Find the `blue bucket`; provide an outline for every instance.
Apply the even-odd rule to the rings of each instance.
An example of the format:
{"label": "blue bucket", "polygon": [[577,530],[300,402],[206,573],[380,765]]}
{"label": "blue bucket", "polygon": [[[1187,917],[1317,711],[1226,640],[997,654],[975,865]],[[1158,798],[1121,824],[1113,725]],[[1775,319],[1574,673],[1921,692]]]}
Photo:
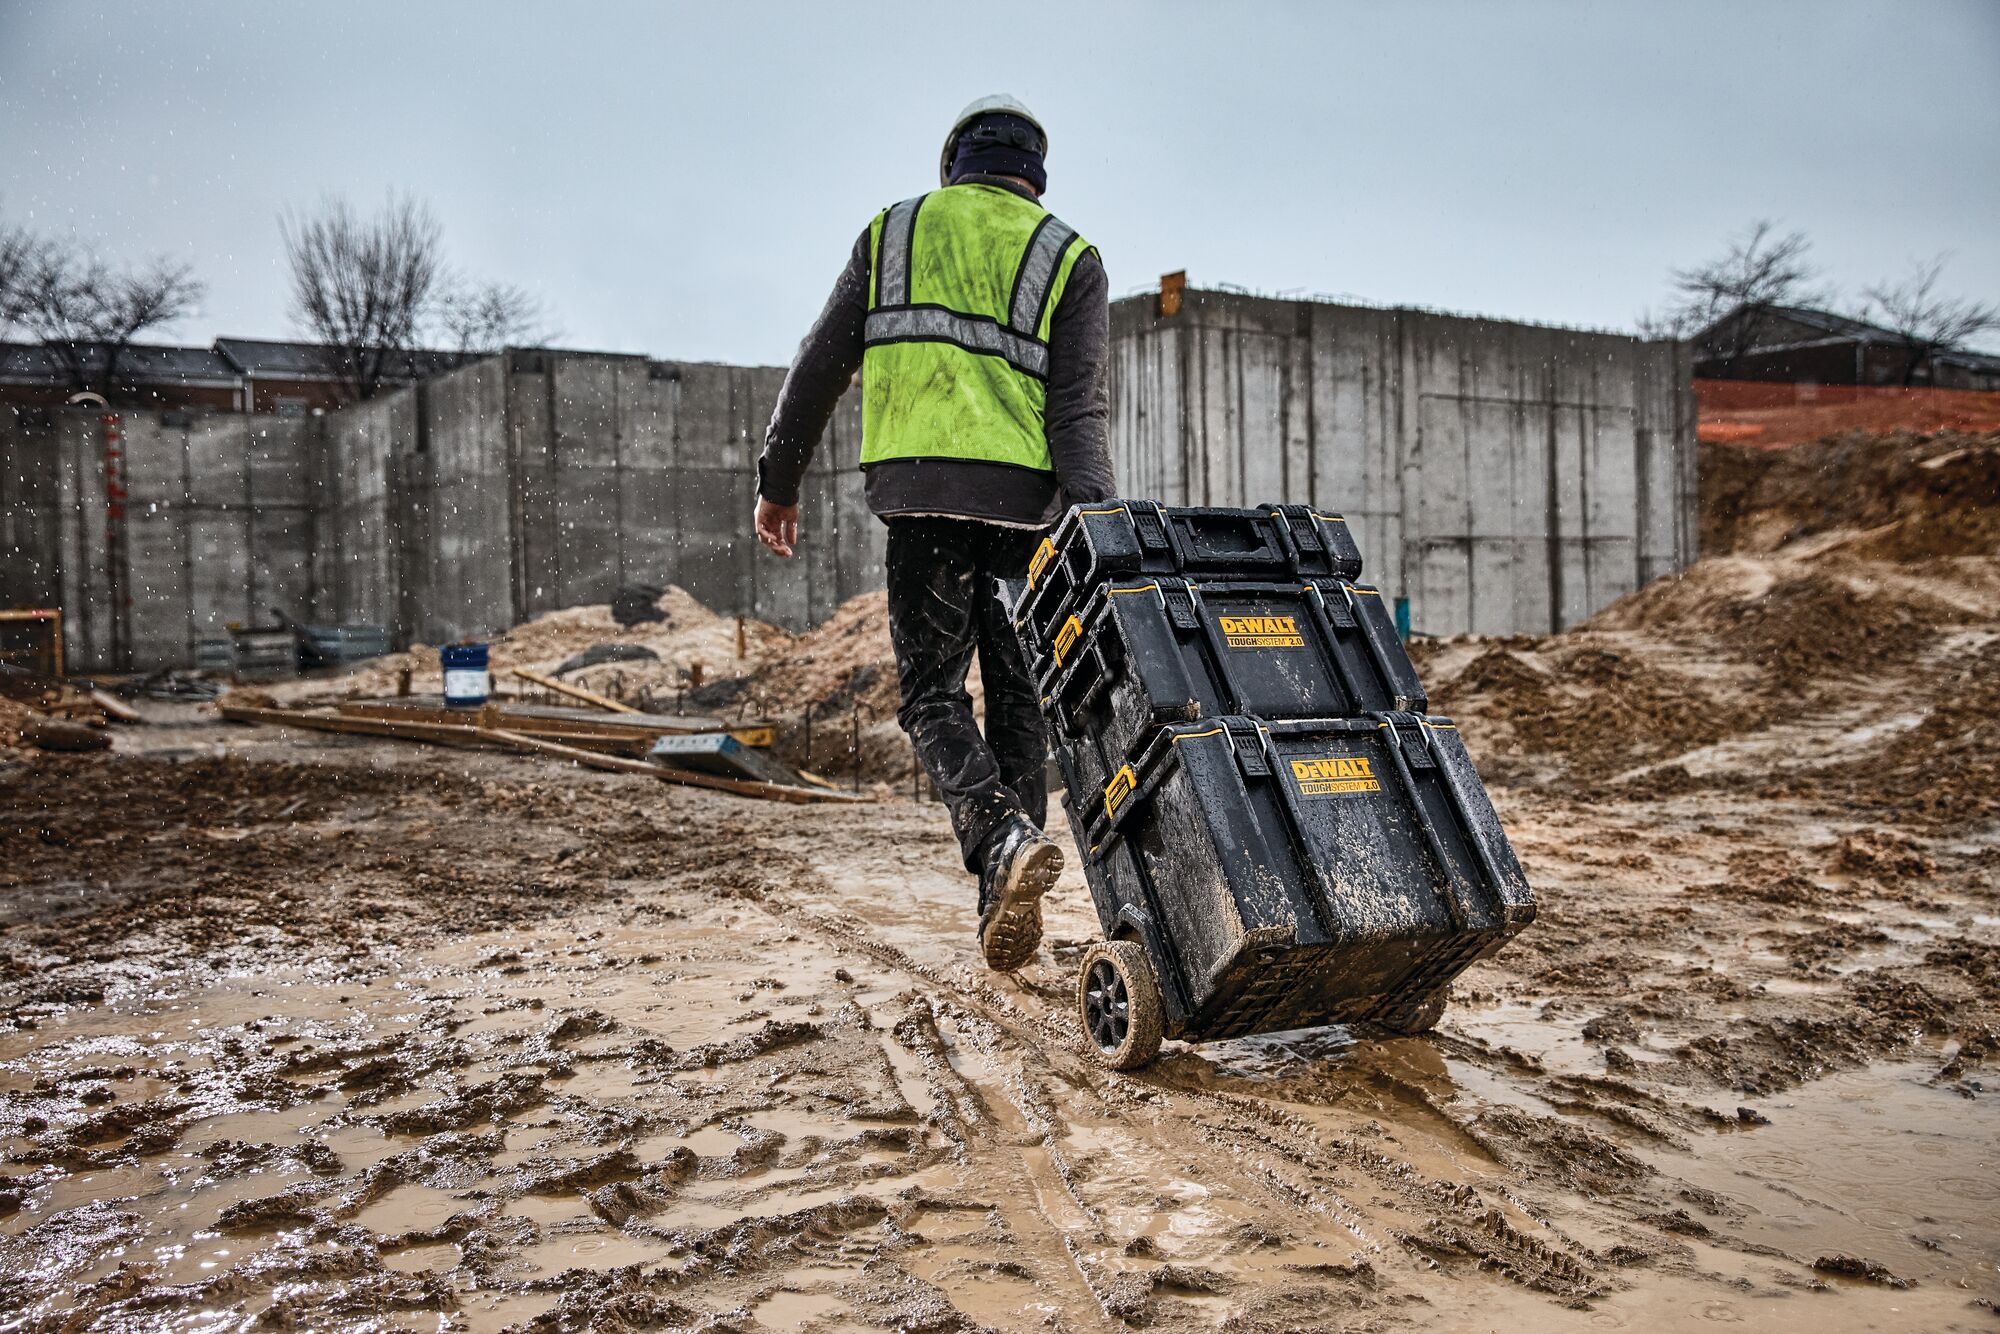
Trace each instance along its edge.
{"label": "blue bucket", "polygon": [[490,677],[488,669],[488,646],[484,644],[443,645],[440,650],[444,681],[444,695],[446,706],[456,708],[477,708],[486,704],[490,691]]}

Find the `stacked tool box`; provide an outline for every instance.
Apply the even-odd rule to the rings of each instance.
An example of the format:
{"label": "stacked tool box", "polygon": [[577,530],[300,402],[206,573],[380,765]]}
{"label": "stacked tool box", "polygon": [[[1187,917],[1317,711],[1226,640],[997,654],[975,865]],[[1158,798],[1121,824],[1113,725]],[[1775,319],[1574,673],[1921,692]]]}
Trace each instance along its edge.
{"label": "stacked tool box", "polygon": [[1297,505],[1213,510],[1124,501],[1073,509],[1038,553],[1016,607],[1017,628],[1040,687],[1071,825],[1107,941],[1086,955],[1080,987],[1081,1018],[1101,1058],[1125,1068],[1149,1060],[1161,1035],[1203,1040],[1363,1019],[1405,1033],[1434,1024],[1450,980],[1533,919],[1533,895],[1450,721],[1429,715],[1423,689],[1377,590],[1358,582],[1362,561],[1342,519]]}

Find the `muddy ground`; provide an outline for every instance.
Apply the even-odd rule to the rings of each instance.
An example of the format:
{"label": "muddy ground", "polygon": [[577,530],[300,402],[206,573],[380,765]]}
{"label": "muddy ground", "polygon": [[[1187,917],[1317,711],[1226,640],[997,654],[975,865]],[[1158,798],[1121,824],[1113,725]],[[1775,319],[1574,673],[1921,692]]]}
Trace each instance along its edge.
{"label": "muddy ground", "polygon": [[1181,1047],[1137,1075],[1107,1074],[1080,1059],[1071,969],[1097,928],[1078,874],[1064,876],[1037,963],[1010,979],[978,966],[970,895],[940,810],[883,787],[867,808],[774,806],[515,757],[232,726],[161,703],[106,756],[0,758],[0,1329],[1381,1330],[1811,1328],[1816,1331],[2000,1329],[2000,743],[2000,602],[1991,555],[1907,550],[1922,532],[1786,523],[1562,637],[1427,644],[1425,678],[1463,725],[1542,902],[1536,925],[1463,978],[1435,1035],[1394,1039],[1335,1029]]}

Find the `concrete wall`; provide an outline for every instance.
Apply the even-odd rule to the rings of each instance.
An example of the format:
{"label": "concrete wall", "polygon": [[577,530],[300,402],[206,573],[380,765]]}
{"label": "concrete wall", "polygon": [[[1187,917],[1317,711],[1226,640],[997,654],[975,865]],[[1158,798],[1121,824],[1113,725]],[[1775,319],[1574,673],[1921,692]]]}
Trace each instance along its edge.
{"label": "concrete wall", "polygon": [[391,623],[406,640],[433,642],[488,635],[554,608],[606,601],[621,583],[679,584],[710,607],[805,629],[846,599],[880,585],[884,529],[866,510],[859,474],[858,402],[842,403],[807,484],[807,542],[791,563],[771,558],[749,538],[757,452],[783,371],[563,352],[517,351],[322,419],[331,506],[322,546],[338,555],[326,617]]}
{"label": "concrete wall", "polygon": [[[296,615],[313,607],[318,596],[315,525],[320,506],[319,429],[314,420],[206,414],[29,410],[0,416],[0,593],[0,605],[58,605],[65,610],[66,658],[80,668],[123,666],[140,670],[187,664],[197,638],[224,633],[229,623],[269,622],[272,606]],[[123,485],[122,505],[115,503],[114,474]]]}
{"label": "concrete wall", "polygon": [[1159,318],[1149,297],[1114,306],[1113,435],[1122,490],[1185,504],[1244,505],[1283,498],[1346,514],[1367,563],[1363,576],[1410,605],[1413,628],[1424,633],[1538,633],[1574,624],[1639,585],[1694,560],[1694,407],[1686,352],[1674,344],[1427,313],[1191,291],[1176,316]]}
{"label": "concrete wall", "polygon": [[[881,582],[885,530],[865,509],[858,394],[843,399],[805,486],[805,545],[791,563],[767,556],[749,536],[757,452],[782,371],[585,353],[517,350],[322,418],[124,412],[117,417],[126,499],[122,524],[110,517],[104,418],[85,410],[0,410],[0,605],[60,605],[67,611],[67,654],[82,669],[186,664],[195,641],[235,622],[268,623],[272,606],[306,619],[388,624],[403,643],[489,636],[552,608],[606,600],[621,582],[678,583],[712,607],[803,628]],[[1151,297],[1113,307],[1112,432],[1122,491],[1177,503],[1235,505],[1287,499],[1345,513],[1367,559],[1366,577],[1409,605],[1416,630],[1533,633],[1564,627],[1694,557],[1694,410],[1687,357],[1675,345],[1424,313],[1189,292],[1177,316],[1157,318]]]}

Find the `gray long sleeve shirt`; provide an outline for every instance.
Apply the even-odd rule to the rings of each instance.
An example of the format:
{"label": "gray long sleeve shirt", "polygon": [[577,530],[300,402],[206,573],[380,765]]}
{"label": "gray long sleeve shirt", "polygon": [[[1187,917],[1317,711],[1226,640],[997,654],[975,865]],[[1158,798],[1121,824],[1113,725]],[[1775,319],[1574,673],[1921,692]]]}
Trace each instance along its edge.
{"label": "gray long sleeve shirt", "polygon": [[[1054,476],[1003,464],[951,459],[887,460],[867,467],[867,495],[871,510],[882,517],[942,515],[1024,527],[1041,527],[1052,523],[1069,503],[1102,501],[1116,494],[1108,438],[1108,279],[1095,251],[1078,259],[1051,318],[1044,426],[1054,470]],[[778,504],[797,504],[806,469],[840,398],[862,363],[871,260],[868,230],[864,229],[820,316],[801,343],[782,388],[768,428],[759,467],[759,495]],[[1026,188],[1003,178],[976,176],[965,180],[1005,187],[1032,199]]]}

